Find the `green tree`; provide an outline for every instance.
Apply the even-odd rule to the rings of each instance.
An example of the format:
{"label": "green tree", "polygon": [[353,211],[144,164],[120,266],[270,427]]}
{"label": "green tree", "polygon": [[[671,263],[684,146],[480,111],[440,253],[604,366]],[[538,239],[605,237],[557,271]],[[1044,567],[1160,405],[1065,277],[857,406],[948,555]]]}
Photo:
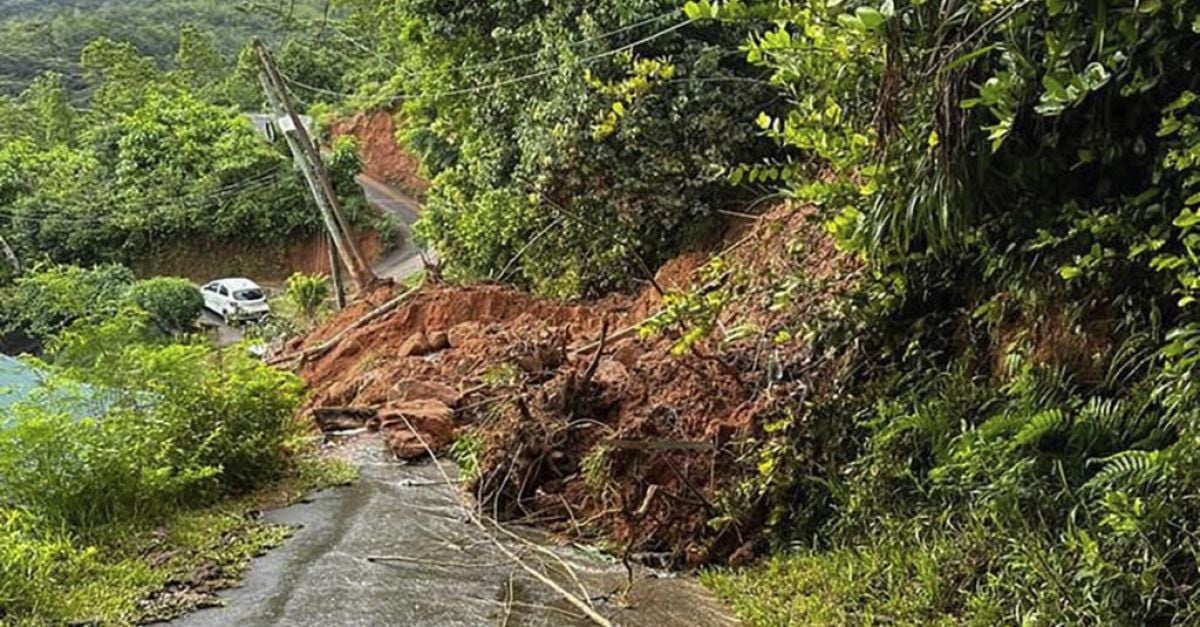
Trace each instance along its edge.
{"label": "green tree", "polygon": [[175,60],[177,69],[184,84],[193,92],[199,94],[207,94],[210,100],[214,94],[210,93],[214,86],[224,81],[229,72],[229,65],[218,49],[216,38],[211,32],[206,32],[194,25],[188,24],[181,30],[179,48]]}
{"label": "green tree", "polygon": [[37,129],[34,135],[43,148],[62,144],[68,145],[74,143],[77,113],[69,100],[69,95],[63,82],[63,78],[60,74],[49,73],[38,77],[20,97],[20,102],[29,109]]}
{"label": "green tree", "polygon": [[362,98],[402,105],[405,143],[421,156],[432,184],[419,234],[444,252],[451,272],[459,276],[503,278],[529,285],[543,292],[569,296],[624,287],[720,222],[718,210],[750,202],[751,191],[725,186],[725,174],[740,163],[758,160],[774,149],[760,137],[753,117],[778,103],[774,89],[752,80],[745,61],[727,53],[763,25],[752,21],[731,25],[687,25],[676,1],[568,2],[542,6],[514,0],[472,5],[403,0],[392,3],[357,2],[356,24],[372,19],[399,34],[398,68],[384,86],[365,81]]}
{"label": "green tree", "polygon": [[96,87],[92,99],[92,108],[95,113],[104,116],[115,116],[135,110],[144,102],[144,96],[152,92],[158,73],[154,60],[141,54],[135,46],[126,42],[117,43],[107,38],[100,38],[87,45],[82,51],[80,64],[87,78]]}
{"label": "green tree", "polygon": [[286,296],[300,312],[306,324],[313,325],[320,310],[326,303],[330,296],[330,288],[326,278],[321,275],[307,275],[300,273],[296,273],[289,278],[286,285]]}

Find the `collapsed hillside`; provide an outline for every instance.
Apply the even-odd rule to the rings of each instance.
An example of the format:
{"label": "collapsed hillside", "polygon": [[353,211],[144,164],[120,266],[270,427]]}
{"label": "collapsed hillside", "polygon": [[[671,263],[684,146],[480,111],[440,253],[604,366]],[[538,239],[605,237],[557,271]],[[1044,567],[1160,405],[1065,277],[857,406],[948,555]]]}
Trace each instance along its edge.
{"label": "collapsed hillside", "polygon": [[[837,253],[809,212],[784,205],[749,226],[732,230],[719,257],[757,280],[737,282],[739,293],[729,293],[726,265],[697,252],[672,260],[640,295],[569,304],[539,299],[511,289],[493,286],[430,286],[399,300],[392,286],[374,291],[309,336],[293,343],[281,361],[302,357],[300,372],[313,392],[302,413],[327,430],[367,426],[381,431],[393,455],[414,461],[427,457],[426,444],[440,454],[451,450],[476,465],[469,488],[484,511],[501,519],[536,522],[573,538],[602,541],[618,553],[648,555],[676,566],[745,559],[760,551],[755,535],[767,512],[735,517],[715,528],[708,523],[722,516],[721,495],[756,470],[752,454],[777,403],[820,385],[831,364],[799,344],[778,341],[781,330],[794,327],[793,310],[816,316],[833,295],[853,284],[857,264]],[[723,333],[724,342],[681,343],[697,320],[671,320],[660,309],[662,288],[668,304],[679,302],[684,289],[698,287],[699,293],[728,302],[708,323],[752,322],[754,333]],[[804,293],[787,313],[765,291],[777,277],[800,271],[822,287]],[[654,336],[642,330],[661,327]]]}

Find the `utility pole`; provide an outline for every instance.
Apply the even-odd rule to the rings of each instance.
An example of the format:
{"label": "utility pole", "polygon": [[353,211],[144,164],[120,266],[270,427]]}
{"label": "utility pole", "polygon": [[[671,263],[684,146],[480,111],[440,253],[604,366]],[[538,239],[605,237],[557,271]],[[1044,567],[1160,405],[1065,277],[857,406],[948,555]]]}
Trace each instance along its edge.
{"label": "utility pole", "polygon": [[345,289],[341,273],[341,267],[338,262],[336,248],[333,238],[330,235],[327,239],[329,250],[330,274],[334,292],[336,306],[339,311],[346,307],[346,296]]}
{"label": "utility pole", "polygon": [[[294,129],[283,133],[295,160],[303,173],[312,193],[330,237],[333,250],[348,270],[352,281],[360,292],[377,282],[378,278],[365,262],[351,237],[319,152],[291,101],[285,82],[275,66],[269,51],[263,42],[256,40],[254,44],[262,66],[260,81],[277,121],[286,115]],[[334,263],[332,270],[336,277],[338,263]]]}

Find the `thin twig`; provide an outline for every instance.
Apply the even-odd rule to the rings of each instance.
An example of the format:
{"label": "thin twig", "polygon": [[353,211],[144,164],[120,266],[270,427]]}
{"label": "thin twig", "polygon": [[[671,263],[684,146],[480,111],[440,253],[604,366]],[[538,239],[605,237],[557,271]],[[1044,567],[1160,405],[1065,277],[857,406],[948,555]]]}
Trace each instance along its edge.
{"label": "thin twig", "polygon": [[[519,556],[492,535],[484,523],[471,508],[467,507],[460,502],[460,506],[463,512],[474,525],[487,534],[493,545],[516,565],[563,597],[568,602],[578,609],[594,623],[603,627],[613,627],[613,623],[596,611],[588,602],[569,592],[556,582],[543,573],[525,563]],[[454,490],[452,481],[439,462],[434,451],[406,417],[401,414],[401,418],[409,429],[424,448],[454,494],[459,494]],[[507,535],[515,535],[505,530],[497,525],[497,529]]]}

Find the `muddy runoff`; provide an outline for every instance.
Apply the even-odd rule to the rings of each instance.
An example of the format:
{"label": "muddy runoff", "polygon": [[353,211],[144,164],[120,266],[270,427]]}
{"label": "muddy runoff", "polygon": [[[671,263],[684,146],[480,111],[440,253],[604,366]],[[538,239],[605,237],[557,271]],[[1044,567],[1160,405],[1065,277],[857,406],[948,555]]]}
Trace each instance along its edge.
{"label": "muddy runoff", "polygon": [[689,627],[736,624],[695,580],[637,568],[631,578],[622,563],[583,548],[553,545],[546,535],[528,528],[482,529],[471,522],[447,476],[456,481],[455,469],[448,462],[407,465],[388,461],[376,436],[355,435],[340,439],[339,447],[361,465],[361,479],[356,485],[318,493],[301,504],[267,514],[269,520],[299,528],[290,542],[255,561],[242,587],[223,594],[224,607],[205,610],[171,623],[180,626],[302,626],[355,625],[470,626],[489,625],[534,626],[597,624],[547,584],[516,563],[514,556],[615,624]]}

